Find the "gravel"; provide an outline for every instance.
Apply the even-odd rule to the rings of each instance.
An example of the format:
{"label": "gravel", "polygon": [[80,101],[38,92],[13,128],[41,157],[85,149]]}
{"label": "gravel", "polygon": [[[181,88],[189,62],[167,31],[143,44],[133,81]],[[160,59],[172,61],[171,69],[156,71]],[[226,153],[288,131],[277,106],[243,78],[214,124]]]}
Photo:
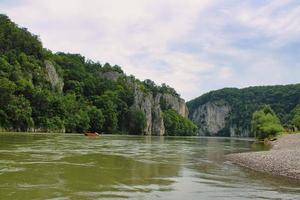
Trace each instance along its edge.
{"label": "gravel", "polygon": [[226,158],[230,161],[241,166],[249,168],[257,171],[269,173],[274,175],[278,175],[300,180],[300,134],[293,134],[291,135],[285,135],[281,137],[277,140],[272,142],[272,149],[269,151],[243,153],[240,153],[227,155]]}

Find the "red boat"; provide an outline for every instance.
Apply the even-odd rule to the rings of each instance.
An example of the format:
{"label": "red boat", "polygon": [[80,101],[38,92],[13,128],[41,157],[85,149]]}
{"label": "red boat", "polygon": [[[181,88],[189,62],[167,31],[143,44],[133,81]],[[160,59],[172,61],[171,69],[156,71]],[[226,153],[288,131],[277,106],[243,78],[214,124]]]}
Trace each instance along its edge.
{"label": "red boat", "polygon": [[100,136],[100,134],[96,132],[88,132],[84,134],[86,135],[85,136],[93,137]]}

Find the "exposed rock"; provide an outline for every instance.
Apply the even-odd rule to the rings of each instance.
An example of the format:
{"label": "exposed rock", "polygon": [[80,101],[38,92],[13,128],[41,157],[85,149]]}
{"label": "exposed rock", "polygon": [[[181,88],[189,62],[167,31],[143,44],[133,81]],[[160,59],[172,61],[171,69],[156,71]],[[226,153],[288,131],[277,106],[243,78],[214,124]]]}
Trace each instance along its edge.
{"label": "exposed rock", "polygon": [[231,107],[227,104],[223,102],[217,101],[215,102],[209,102],[199,107],[192,113],[191,114],[191,118],[194,123],[199,126],[199,134],[202,135],[217,135],[221,130],[225,128],[226,124],[226,119],[231,111]]}
{"label": "exposed rock", "polygon": [[153,101],[152,96],[151,94],[147,94],[140,90],[140,88],[136,85],[135,84],[134,101],[134,107],[138,108],[145,113],[146,119],[146,127],[144,131],[144,134],[149,135],[151,135],[152,131],[152,107]]}
{"label": "exposed rock", "polygon": [[57,89],[59,92],[63,92],[62,91],[64,85],[63,81],[58,75],[55,68],[51,62],[52,61],[46,60],[44,62],[49,79],[53,89]]}
{"label": "exposed rock", "polygon": [[175,110],[181,115],[184,117],[188,117],[189,112],[184,100],[178,97],[174,96],[170,94],[164,94],[160,97],[166,102],[167,106],[168,106]]}
{"label": "exposed rock", "polygon": [[250,129],[246,127],[241,127],[236,124],[232,124],[230,117],[231,112],[232,108],[228,103],[222,100],[217,101],[209,101],[206,103],[201,105],[197,108],[193,110],[193,112],[189,114],[189,118],[199,127],[199,135],[219,136],[242,137],[250,137]]}
{"label": "exposed rock", "polygon": [[107,72],[102,73],[101,72],[100,77],[107,79],[117,81],[115,80],[119,80],[117,79],[125,74],[123,74],[119,72],[113,71],[109,71]]}
{"label": "exposed rock", "polygon": [[160,99],[161,95],[159,94],[155,97],[154,104],[152,110],[152,134],[155,135],[164,135],[165,131],[163,116],[163,114],[160,105]]}
{"label": "exposed rock", "polygon": [[168,106],[176,111],[183,116],[186,117],[188,116],[188,110],[186,105],[183,99],[178,98],[180,97],[169,95],[171,94],[164,94],[158,93],[154,98],[152,93],[147,93],[141,90],[139,86],[135,84],[134,101],[134,107],[138,108],[144,112],[146,117],[146,127],[144,131],[144,134],[149,135],[164,135],[165,131],[164,123],[163,118],[163,114],[161,105],[161,101],[164,100],[167,105]]}

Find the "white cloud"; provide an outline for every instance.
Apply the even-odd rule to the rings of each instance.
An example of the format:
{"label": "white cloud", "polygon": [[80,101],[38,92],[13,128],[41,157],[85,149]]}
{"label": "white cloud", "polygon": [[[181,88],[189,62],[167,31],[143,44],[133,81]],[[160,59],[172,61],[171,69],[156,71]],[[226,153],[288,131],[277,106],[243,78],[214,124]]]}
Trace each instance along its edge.
{"label": "white cloud", "polygon": [[[165,82],[176,89],[185,98],[191,99],[209,90],[225,86],[245,86],[249,85],[283,83],[287,76],[291,76],[294,72],[287,73],[284,67],[288,65],[277,58],[276,50],[280,47],[296,41],[300,42],[299,36],[300,28],[300,7],[296,0],[282,1],[278,0],[268,1],[263,4],[257,4],[250,0],[244,1],[238,4],[234,1],[221,2],[214,0],[128,0],[124,1],[116,0],[24,0],[13,4],[0,3],[0,11],[9,15],[14,21],[22,26],[28,27],[30,31],[39,35],[46,47],[54,51],[78,52],[89,58],[103,62],[121,65],[127,74],[133,74],[137,77],[143,79],[149,78],[159,83]],[[259,74],[267,73],[268,69],[281,75],[265,78]],[[258,45],[252,44],[253,38],[260,39],[268,38],[268,41],[258,41]],[[245,40],[251,41],[245,47],[236,45]],[[174,45],[180,45],[174,49]]]}

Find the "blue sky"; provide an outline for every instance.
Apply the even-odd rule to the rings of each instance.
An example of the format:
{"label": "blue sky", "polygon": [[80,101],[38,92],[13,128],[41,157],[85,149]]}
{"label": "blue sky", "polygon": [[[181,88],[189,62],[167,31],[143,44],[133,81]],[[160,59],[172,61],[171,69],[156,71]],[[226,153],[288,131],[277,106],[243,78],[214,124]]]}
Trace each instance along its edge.
{"label": "blue sky", "polygon": [[219,89],[225,87],[244,87],[256,85],[266,85],[298,83],[300,78],[300,0],[294,0],[184,0],[81,0],[0,0],[0,12],[6,14],[14,21],[21,26],[26,27],[32,32],[39,35],[46,48],[57,51],[80,53],[89,58],[102,63],[107,62],[120,65],[127,74],[132,74],[141,79],[151,79],[159,84],[164,82],[176,89],[185,99],[189,100],[211,90]]}

